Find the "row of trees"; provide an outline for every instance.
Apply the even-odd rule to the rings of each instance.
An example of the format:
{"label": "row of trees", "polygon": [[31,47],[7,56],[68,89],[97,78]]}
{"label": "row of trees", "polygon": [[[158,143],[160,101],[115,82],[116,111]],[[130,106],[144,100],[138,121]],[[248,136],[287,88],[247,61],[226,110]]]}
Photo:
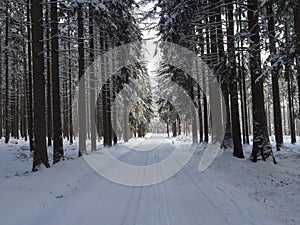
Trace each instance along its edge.
{"label": "row of trees", "polygon": [[[8,0],[0,2],[0,25],[1,29],[0,48],[1,59],[0,66],[0,117],[1,121],[0,136],[5,136],[5,143],[9,142],[10,137],[29,139],[30,150],[34,152],[33,171],[37,170],[41,164],[50,167],[46,145],[53,146],[53,164],[64,158],[63,138],[67,138],[72,144],[75,136],[79,136],[79,156],[86,151],[86,137],[91,138],[92,150],[96,150],[96,135],[103,140],[104,146],[110,146],[117,141],[117,135],[128,141],[130,134],[124,132],[119,134],[113,131],[112,103],[117,94],[127,85],[130,90],[130,82],[147,73],[145,67],[139,63],[125,67],[115,73],[107,80],[96,82],[96,74],[94,79],[84,77],[86,68],[92,64],[96,57],[111,49],[134,41],[141,40],[141,32],[133,15],[137,6],[134,1],[123,1],[97,0],[93,1],[71,0],[54,1],[50,0]],[[148,122],[151,111],[151,98],[145,94],[145,97],[139,100],[130,114],[126,116],[133,133],[137,132],[140,136],[144,135],[146,126],[141,124]],[[79,104],[83,103],[86,107],[80,107],[78,113],[81,117],[78,124],[74,123],[74,109],[73,100],[77,89],[80,93]],[[114,59],[110,59],[105,62],[104,69],[108,70],[114,63]],[[97,115],[93,114],[91,105],[97,105]],[[78,125],[79,129],[78,135],[75,128]]]}
{"label": "row of trees", "polygon": [[[201,1],[183,0],[169,1],[171,0],[150,1],[144,0],[145,4],[154,1],[154,6],[148,16],[158,18],[159,22],[157,26],[162,40],[175,43],[194,51],[210,66],[221,85],[226,116],[225,123],[225,134],[223,144],[224,148],[233,148],[234,156],[243,157],[242,143],[249,144],[249,135],[253,134],[252,160],[256,161],[259,154],[265,160],[272,152],[269,136],[274,133],[278,151],[283,144],[283,125],[288,128],[292,143],[296,143],[296,132],[299,128],[300,96],[300,68],[299,64],[300,54],[300,25],[299,15],[300,5],[299,1],[268,0],[261,2],[257,0],[205,0]],[[198,83],[187,74],[172,65],[163,65],[160,74],[161,78],[169,77],[183,87],[194,101],[198,108],[198,131],[201,141],[208,142],[209,122],[209,116],[206,85],[201,89]],[[165,110],[164,116],[169,115],[169,121],[173,121],[173,125],[180,124],[168,102],[162,100],[161,110]]]}
{"label": "row of trees", "polygon": [[[91,139],[91,149],[96,150],[96,132],[106,146],[110,146],[120,138],[128,140],[131,132],[142,137],[147,130],[153,112],[151,108],[152,100],[145,65],[140,60],[113,72],[109,79],[97,80],[97,76],[114,68],[118,56],[105,59],[99,69],[86,78],[85,73],[96,58],[109,50],[141,39],[142,35],[136,20],[138,16],[138,4],[132,0],[63,0],[59,1],[45,0],[6,0],[0,2],[0,120],[0,137],[4,136],[7,144],[11,137],[29,139],[30,148],[34,153],[33,170],[37,170],[40,164],[50,167],[46,146],[53,146],[53,164],[64,158],[63,138],[67,138],[72,143],[75,136],[79,136],[79,156],[86,151],[86,138]],[[154,3],[154,8],[143,18],[154,17],[158,18],[157,30],[162,41],[172,42],[195,52],[212,70],[221,86],[223,96],[225,133],[223,144],[224,148],[233,148],[235,157],[243,157],[242,143],[250,143],[249,136],[253,134],[252,160],[256,161],[259,154],[264,159],[273,153],[268,136],[274,132],[278,151],[283,143],[283,128],[290,130],[291,142],[295,144],[299,124],[300,98],[300,3],[296,1],[268,0],[261,3],[256,0],[204,0],[200,1],[184,0],[143,0],[141,4]],[[170,78],[186,91],[198,109],[198,124],[191,122],[194,142],[209,142],[211,106],[205,79],[200,83],[178,68],[171,65],[162,64],[158,71],[160,76],[159,89],[163,90],[164,79]],[[170,102],[160,98],[159,112],[163,120],[172,126],[173,136],[180,132],[184,121]],[[76,91],[80,92],[79,103],[78,115],[73,114],[74,108],[73,101]],[[121,112],[112,109],[116,100],[126,109]],[[127,108],[133,95],[138,99],[131,108]],[[117,95],[125,90],[124,99],[117,99]],[[73,119],[81,117],[77,125]],[[137,80],[143,80],[137,85],[132,84]],[[121,123],[114,118],[123,118]],[[96,114],[92,109],[96,104]],[[184,120],[190,120],[188,114]],[[142,97],[139,92],[145,93]]]}

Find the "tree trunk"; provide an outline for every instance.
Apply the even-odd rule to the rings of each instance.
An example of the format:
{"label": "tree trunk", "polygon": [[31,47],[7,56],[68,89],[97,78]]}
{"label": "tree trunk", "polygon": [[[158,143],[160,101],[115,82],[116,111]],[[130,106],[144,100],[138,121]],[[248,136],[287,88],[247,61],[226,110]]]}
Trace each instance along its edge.
{"label": "tree trunk", "polygon": [[[249,131],[248,124],[250,125],[250,123],[248,123],[249,117],[248,114],[247,100],[246,87],[246,80],[244,71],[242,71],[242,82],[243,94],[244,110],[243,109],[244,113],[245,129],[245,139],[246,137],[245,143],[247,144],[251,143],[249,141]],[[243,62],[243,58],[244,58],[242,54],[242,60]]]}
{"label": "tree trunk", "polygon": [[[51,79],[52,81],[51,74],[51,61],[50,57],[51,57],[50,51],[51,53],[50,43],[50,39],[51,37],[50,32],[50,28],[47,28],[46,31],[46,40],[47,38],[46,44],[47,54],[46,52],[47,60],[46,58],[47,68],[47,130],[48,146],[52,146],[52,136],[53,138],[52,131],[52,120],[53,122],[52,115],[52,102],[51,83]],[[45,18],[46,22],[46,25],[49,26],[49,5],[46,5],[46,14]]]}
{"label": "tree trunk", "polygon": [[[289,122],[290,127],[289,127],[291,138],[291,142],[292,144],[296,143],[295,125],[294,110],[293,97],[294,99],[292,88],[293,81],[293,77],[290,63],[288,62],[285,67],[286,76],[288,91],[288,102],[289,114],[290,124]],[[285,34],[286,44],[287,46],[290,41],[289,34],[289,25],[286,21],[285,26]]]}
{"label": "tree trunk", "polygon": [[[93,65],[89,65],[93,68],[92,69],[90,73],[90,117],[91,137],[91,149],[92,151],[96,151],[96,135],[95,116],[95,76],[94,72],[95,73]],[[90,63],[93,64],[94,60],[94,28],[92,4],[90,2],[89,7],[89,39]]]}
{"label": "tree trunk", "polygon": [[5,53],[5,81],[6,85],[5,100],[6,98],[5,107],[5,143],[8,143],[10,138],[10,113],[9,98],[10,100],[9,91],[10,86],[9,83],[9,57],[8,53],[9,45],[9,14],[8,6],[9,2],[7,0],[6,3],[6,19],[5,38],[5,44],[6,48]]}
{"label": "tree trunk", "polygon": [[209,138],[208,135],[208,113],[207,102],[207,98],[205,94],[203,97],[204,113],[204,142],[208,143]]}
{"label": "tree trunk", "polygon": [[128,107],[129,103],[127,99],[125,98],[127,97],[124,97],[123,101],[124,107],[123,111],[124,109],[123,116],[124,116],[123,121],[123,132],[124,142],[128,142],[128,141],[130,137],[130,131],[128,123],[129,121],[129,111]]}
{"label": "tree trunk", "polygon": [[236,62],[235,52],[234,37],[234,21],[233,8],[234,10],[233,3],[229,0],[227,0],[226,3],[228,19],[227,35],[228,43],[228,62],[230,66],[229,70],[230,76],[230,93],[231,119],[231,126],[233,141],[233,155],[239,158],[244,158],[244,156],[241,142],[240,119],[239,113],[238,94],[237,85]]}
{"label": "tree trunk", "polygon": [[69,142],[69,123],[68,125],[69,120],[68,115],[69,117],[69,109],[68,92],[68,82],[69,81],[65,80],[63,82],[63,115],[63,135],[65,139],[66,137]]}
{"label": "tree trunk", "polygon": [[[69,86],[69,132],[70,132],[69,136],[70,140],[70,144],[73,144],[73,114],[72,109],[73,111],[72,104],[72,90],[73,86],[72,77],[72,67],[71,50],[71,42],[69,39],[68,44],[68,51],[69,57],[68,64]],[[70,16],[71,18],[70,11],[68,14],[68,37],[70,37],[71,33]]]}
{"label": "tree trunk", "polygon": [[271,154],[270,150],[271,150],[267,128],[267,124],[266,117],[264,96],[263,87],[263,80],[257,80],[261,73],[261,65],[260,44],[260,40],[259,31],[260,29],[258,21],[258,15],[257,11],[258,7],[258,0],[248,0],[249,7],[248,12],[248,29],[251,34],[250,39],[250,63],[251,85],[252,97],[253,119],[253,147],[252,151],[251,160],[255,162],[259,153],[261,153],[261,155],[264,160]]}
{"label": "tree trunk", "polygon": [[60,92],[59,69],[59,54],[58,31],[58,20],[57,5],[57,1],[51,3],[51,42],[52,52],[51,56],[52,60],[52,102],[52,111],[53,121],[53,164],[58,163],[64,156],[63,148],[62,131],[61,115],[60,98]]}
{"label": "tree trunk", "polygon": [[[282,124],[281,112],[281,108],[279,92],[278,76],[278,69],[274,68],[271,75],[272,77],[272,89],[273,103],[274,125],[275,134],[276,146],[277,151],[279,151],[283,143]],[[276,51],[275,27],[275,24],[273,12],[272,5],[268,5],[267,8],[268,20],[269,38],[270,54],[275,56],[277,54]],[[272,60],[271,63],[272,67],[275,64],[275,60]]]}
{"label": "tree trunk", "polygon": [[[243,53],[244,45],[244,41],[242,38],[240,42],[241,54],[239,54],[240,77],[241,81],[240,82],[241,87],[240,88],[241,101],[243,103],[241,104],[242,110],[242,115],[244,127],[243,134],[245,138],[244,140],[244,144],[249,144],[249,131],[248,124],[251,124],[247,121],[249,120],[248,114],[246,86],[246,74],[245,70],[246,70],[243,63],[244,63],[244,51]],[[239,27],[239,31],[242,32],[244,28],[243,27],[242,17],[241,13],[238,13],[237,17]],[[239,7],[243,7],[241,2],[236,6]]]}
{"label": "tree trunk", "polygon": [[[21,32],[22,36],[22,40],[23,60],[23,69],[24,75],[22,79],[22,88],[21,107],[22,107],[21,112],[21,132],[22,138],[24,138],[26,142],[27,140],[27,126],[28,122],[27,117],[27,103],[28,105],[27,98],[27,72],[28,74],[27,64],[26,43],[26,28],[25,21],[22,21],[20,25]],[[24,17],[24,13],[23,9],[21,10],[20,11],[20,15],[23,19]],[[0,51],[1,53],[1,49]]]}
{"label": "tree trunk", "polygon": [[[200,143],[203,142],[203,121],[202,114],[201,99],[200,86],[198,83],[197,87],[197,91],[198,97],[197,95],[198,103],[198,112],[199,128],[199,133],[200,139],[199,141]],[[180,124],[178,122],[178,128],[180,128]],[[180,135],[179,132],[178,130],[178,135]],[[179,121],[179,118],[178,119]]]}
{"label": "tree trunk", "polygon": [[173,137],[176,137],[177,135],[177,131],[176,120],[172,121],[172,129]]}
{"label": "tree trunk", "polygon": [[[177,120],[178,126],[178,135],[181,135],[181,120],[179,116],[178,116]],[[203,142],[203,139],[202,140]]]}
{"label": "tree trunk", "polygon": [[232,148],[232,143],[231,118],[230,109],[229,92],[229,88],[228,84],[222,84],[222,92],[225,108],[226,117],[224,137],[222,145],[222,148],[226,149],[227,148]]}
{"label": "tree trunk", "polygon": [[82,7],[82,3],[81,2],[78,6],[77,12],[78,26],[78,47],[79,57],[78,61],[79,69],[79,82],[80,80],[79,89],[79,111],[78,109],[79,117],[79,151],[78,156],[79,156],[83,155],[81,154],[86,152],[86,111],[85,100],[86,102],[85,93],[85,86],[84,69],[85,65],[84,58],[84,38],[83,34],[84,30],[83,17]]}
{"label": "tree trunk", "polygon": [[296,55],[297,65],[296,67],[297,71],[297,75],[298,93],[298,106],[299,120],[300,118],[300,2],[298,1],[296,1],[296,5],[294,9],[294,26],[296,37]]}
{"label": "tree trunk", "polygon": [[34,151],[34,143],[33,139],[34,134],[33,129],[34,129],[33,124],[33,98],[32,73],[32,53],[31,34],[32,31],[31,26],[31,12],[30,14],[31,6],[31,0],[27,0],[27,26],[28,38],[29,42],[27,47],[29,48],[27,49],[28,55],[28,92],[27,90],[28,98],[28,132],[29,138],[30,152]]}
{"label": "tree trunk", "polygon": [[166,125],[167,123],[167,133],[168,137],[170,137],[169,132],[169,122],[167,121]]}
{"label": "tree trunk", "polygon": [[40,164],[44,164],[46,167],[50,167],[48,160],[46,145],[46,128],[45,105],[45,89],[44,66],[44,55],[42,54],[43,50],[43,30],[42,23],[43,15],[42,6],[43,0],[32,0],[31,10],[32,24],[33,58],[33,79],[34,101],[34,116],[35,120],[34,125],[34,142],[35,146],[34,153],[33,166],[32,170],[37,171]]}
{"label": "tree trunk", "polygon": [[289,118],[290,124],[289,122],[290,128],[291,143],[294,144],[296,143],[296,137],[295,126],[294,109],[293,98],[292,87],[291,87],[293,82],[291,80],[291,69],[289,65],[287,65],[286,68],[286,75],[288,90],[288,104],[289,114]]}

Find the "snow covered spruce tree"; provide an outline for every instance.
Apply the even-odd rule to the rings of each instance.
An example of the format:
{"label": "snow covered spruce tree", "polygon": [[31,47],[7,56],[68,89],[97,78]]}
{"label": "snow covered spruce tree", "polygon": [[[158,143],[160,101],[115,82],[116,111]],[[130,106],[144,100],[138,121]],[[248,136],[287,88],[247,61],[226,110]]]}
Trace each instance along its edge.
{"label": "snow covered spruce tree", "polygon": [[[77,29],[76,31],[78,39],[78,57],[79,79],[84,79],[83,76],[86,66],[92,63],[94,58],[102,54],[111,49],[134,41],[141,40],[141,33],[136,23],[136,20],[133,14],[137,6],[134,1],[72,1],[70,6],[77,14]],[[91,115],[92,111],[91,108],[83,107],[80,113],[82,117],[79,122],[80,131],[79,136],[80,148],[82,152],[85,152],[85,140],[91,135],[94,150],[95,149],[96,139],[92,125],[94,117],[97,116],[97,131],[99,138],[103,138],[103,144],[106,146],[112,146],[112,144],[117,142],[117,134],[113,132],[112,125],[114,121],[114,117],[112,113],[111,107],[115,97],[135,73],[139,73],[141,66],[137,65],[124,68],[120,71],[113,75],[111,79],[104,81],[100,81],[101,88],[101,92],[97,97],[97,111],[96,115]],[[96,97],[93,90],[94,82],[81,80],[80,85],[83,85],[78,89],[81,93],[82,99],[78,101],[83,101],[88,98],[92,103]],[[115,58],[105,59],[105,65],[101,65],[101,69],[108,70],[113,66]],[[88,91],[85,92],[83,86],[88,87]],[[82,95],[84,92],[87,96]]]}
{"label": "snow covered spruce tree", "polygon": [[[162,41],[168,41],[182,46],[187,48],[194,51],[196,47],[195,42],[195,31],[192,22],[193,15],[195,15],[195,11],[194,9],[196,5],[194,1],[161,1],[156,5],[162,9],[159,13],[160,19],[158,24],[160,36]],[[168,77],[174,82],[183,88],[187,92],[190,97],[192,101],[196,102],[196,97],[199,97],[196,94],[197,87],[196,83],[188,74],[172,65],[163,64],[161,65],[160,74],[161,78]],[[193,142],[198,143],[197,125],[195,121],[191,121],[192,129]],[[165,107],[162,104],[159,108],[169,110],[171,107]],[[161,99],[160,103],[165,103],[165,100]],[[163,57],[171,57],[167,55],[163,55]],[[173,126],[175,126],[175,122],[173,119]],[[167,123],[169,119],[164,119]],[[161,111],[162,115],[167,115],[162,112]],[[162,84],[164,82],[159,82]]]}
{"label": "snow covered spruce tree", "polygon": [[[243,157],[242,143],[249,144],[249,136],[253,134],[253,143],[252,160],[256,161],[260,155],[264,160],[272,153],[269,136],[274,134],[278,151],[283,145],[283,135],[289,135],[292,143],[296,143],[300,130],[300,29],[299,2],[292,0],[263,1],[253,0],[244,1],[220,0],[195,1],[191,0],[143,0],[142,3],[153,2],[155,7],[146,13],[146,18],[153,16],[159,18],[159,23],[149,25],[158,28],[159,38],[163,41],[170,41],[195,52],[213,71],[221,86],[223,96],[225,133],[223,147],[232,148],[234,156]],[[48,137],[48,145],[53,145],[53,163],[57,163],[63,156],[63,137],[74,143],[72,102],[80,79],[96,57],[116,47],[141,39],[141,31],[137,23],[138,3],[130,0],[115,1],[105,0],[78,0],[56,1],[6,0],[0,2],[0,55],[0,135],[5,137],[4,142],[9,143],[12,138],[29,140],[30,149],[35,153],[34,170],[42,163],[49,167],[43,139]],[[80,136],[80,149],[85,153],[85,139],[92,139],[92,149],[96,150],[96,140],[95,129],[92,125],[96,116],[98,140],[102,138],[105,146],[110,146],[118,141],[118,137],[127,141],[132,134],[143,135],[151,114],[151,94],[141,98],[135,106],[127,111],[132,113],[115,112],[111,109],[117,95],[125,88],[129,99],[131,94],[137,97],[137,91],[132,82],[144,77],[147,81],[147,72],[141,62],[125,67],[115,73],[110,80],[101,81],[102,92],[97,96],[94,90],[99,89],[98,84],[91,79],[85,80],[86,86],[79,88],[86,98],[80,100],[86,103],[81,114],[83,117]],[[161,85],[165,79],[170,78],[186,91],[198,109],[198,122],[190,123],[191,115],[181,119],[166,100],[161,99],[161,111],[165,121],[171,124],[174,135],[180,132],[181,125],[193,124],[193,136],[205,142],[209,142],[211,106],[206,78],[195,81],[183,71],[173,66],[162,64],[159,70]],[[105,59],[102,69],[107,70],[113,68],[116,58]],[[114,114],[123,113],[124,120],[122,125],[117,123]],[[91,102],[97,102],[97,115],[92,115],[92,106]],[[112,126],[117,124],[117,131],[113,132]],[[129,104],[124,99],[124,106]],[[47,130],[45,138],[43,129]]]}
{"label": "snow covered spruce tree", "polygon": [[[226,1],[226,7],[219,2],[215,1],[200,2],[186,1],[161,1],[157,4],[162,8],[160,12],[160,33],[163,40],[167,40],[179,44],[196,52],[211,68],[214,72],[216,77],[221,84],[225,102],[225,107],[227,118],[223,147],[231,147],[232,138],[234,139],[234,143],[233,147],[235,156],[239,157],[243,157],[242,147],[240,133],[241,135],[240,127],[236,69],[235,60],[235,50],[233,10],[233,3],[230,1]],[[208,141],[208,135],[207,131],[208,119],[205,105],[207,101],[204,91],[203,99],[204,109],[204,120],[202,123],[202,110],[198,110],[198,116],[201,121],[199,124],[199,134],[203,130],[202,124],[206,125],[204,128],[206,136],[205,140]],[[224,33],[223,29],[222,14],[226,15],[228,19],[227,26],[227,53],[225,49]],[[198,97],[198,108],[201,109],[200,90],[198,94],[194,94],[197,84],[193,89],[193,82],[190,82],[188,86],[192,97],[194,95]],[[235,118],[231,120],[231,115]]]}
{"label": "snow covered spruce tree", "polygon": [[[95,27],[96,31],[99,31],[100,45],[100,52],[103,53],[111,49],[134,41],[141,40],[141,33],[136,23],[136,19],[132,13],[138,5],[133,1],[103,1],[103,5],[97,8],[101,10],[95,14]],[[104,146],[112,146],[112,142],[117,143],[117,134],[113,132],[112,125],[114,118],[111,114],[111,106],[117,95],[130,81],[132,79],[138,74],[143,73],[144,68],[138,63],[131,66],[125,67],[118,71],[108,80],[101,83],[102,91],[98,97],[99,106],[98,104],[98,122],[99,128],[101,127],[99,134],[103,137],[103,142]],[[112,65],[115,59],[106,60],[106,67]],[[126,141],[126,139],[127,134],[123,136]],[[122,131],[126,132],[127,128]],[[104,24],[103,21],[107,21]]]}
{"label": "snow covered spruce tree", "polygon": [[248,3],[248,31],[250,36],[249,39],[249,51],[250,60],[249,58],[250,68],[251,81],[252,99],[253,121],[253,146],[251,158],[252,161],[256,161],[259,153],[265,159],[270,155],[272,150],[271,147],[268,134],[266,117],[264,96],[263,87],[263,81],[257,78],[262,74],[261,65],[260,32],[260,27],[258,21],[259,17],[257,11],[260,3],[256,0],[249,0]]}

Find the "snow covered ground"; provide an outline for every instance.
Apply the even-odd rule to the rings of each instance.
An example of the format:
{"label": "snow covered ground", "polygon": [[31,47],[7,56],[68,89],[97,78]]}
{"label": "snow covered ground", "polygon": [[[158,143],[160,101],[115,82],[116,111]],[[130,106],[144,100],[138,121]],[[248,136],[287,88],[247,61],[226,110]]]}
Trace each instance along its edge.
{"label": "snow covered ground", "polygon": [[[122,225],[170,225],[231,224],[265,224],[300,224],[300,144],[294,145],[287,144],[281,152],[274,152],[279,164],[275,165],[271,161],[252,163],[248,158],[250,151],[250,146],[245,146],[246,159],[235,159],[230,151],[221,152],[210,167],[203,174],[198,171],[199,162],[206,146],[200,145],[191,159],[185,167],[174,176],[165,182],[145,187],[130,187],[117,184],[105,179],[92,170],[83,158],[77,158],[76,145],[66,145],[66,160],[55,165],[50,169],[44,169],[35,173],[30,172],[32,163],[32,158],[26,142],[13,140],[7,145],[0,139],[0,212],[1,224],[10,225],[36,225],[40,224],[71,225]],[[167,157],[177,145],[187,143],[186,138],[169,139],[164,136],[153,135],[142,139],[132,139],[126,144],[119,144],[109,150],[119,160],[136,165],[144,165],[154,163]],[[152,150],[133,154],[131,149]],[[51,148],[48,155],[51,161]]]}

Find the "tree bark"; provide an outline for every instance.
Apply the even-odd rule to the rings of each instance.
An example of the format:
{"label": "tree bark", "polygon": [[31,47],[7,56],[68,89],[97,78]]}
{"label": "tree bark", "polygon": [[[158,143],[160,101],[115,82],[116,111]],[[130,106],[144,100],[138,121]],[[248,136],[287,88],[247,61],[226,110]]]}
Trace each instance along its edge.
{"label": "tree bark", "polygon": [[[73,144],[73,114],[72,109],[73,111],[72,102],[72,90],[73,86],[72,77],[72,68],[71,54],[71,42],[69,39],[68,44],[68,51],[69,55],[68,66],[68,72],[69,78],[68,82],[69,94],[69,132],[70,132],[69,136],[70,140],[70,144]],[[68,14],[68,37],[70,37],[71,33],[70,16],[71,18],[70,11]]]}
{"label": "tree bark", "polygon": [[[276,148],[278,152],[283,143],[282,124],[281,112],[281,108],[279,92],[278,73],[278,69],[274,68],[271,75],[272,77],[272,90],[273,104],[274,128],[275,132]],[[275,27],[274,15],[273,12],[272,5],[268,5],[267,8],[268,21],[268,25],[269,33],[268,31],[269,38],[269,42],[270,54],[274,56],[277,54],[276,51]],[[276,60],[272,60],[270,65],[274,66]]]}
{"label": "tree bark", "polygon": [[236,62],[235,52],[234,37],[234,27],[233,4],[231,0],[227,0],[226,3],[228,19],[227,36],[228,44],[228,59],[230,67],[229,69],[230,73],[230,99],[231,105],[230,103],[231,109],[231,126],[233,142],[233,155],[239,158],[244,158],[244,156],[241,142],[240,119],[239,113],[238,94],[237,85]]}
{"label": "tree bark", "polygon": [[42,6],[43,0],[32,0],[31,11],[32,23],[33,57],[33,79],[34,101],[34,116],[35,120],[34,125],[34,142],[35,146],[34,153],[33,166],[32,170],[36,171],[41,164],[44,164],[47,168],[50,167],[48,160],[46,145],[46,128],[45,105],[45,88],[44,65],[43,44],[43,30],[42,23],[43,15]]}
{"label": "tree bark", "polygon": [[85,91],[85,86],[84,69],[85,65],[84,56],[84,36],[83,34],[84,30],[83,17],[82,4],[81,2],[78,6],[77,12],[78,32],[78,47],[79,57],[78,61],[79,67],[79,82],[80,80],[79,89],[79,111],[78,109],[79,115],[79,151],[78,156],[81,156],[83,152],[84,154],[86,151],[86,120]]}
{"label": "tree bark", "polygon": [[298,1],[296,1],[296,5],[294,9],[294,25],[296,37],[296,54],[297,65],[296,67],[297,71],[297,75],[298,93],[298,107],[299,120],[300,118],[300,2]]}
{"label": "tree bark", "polygon": [[[52,98],[51,79],[52,81],[51,74],[51,58],[50,60],[51,54],[50,39],[51,37],[50,32],[50,28],[47,28],[46,31],[46,40],[47,38],[46,45],[47,51],[46,55],[47,57],[46,61],[47,65],[47,130],[48,146],[52,146],[52,140],[53,136],[52,131],[53,130],[52,125],[53,118],[52,115]],[[49,10],[50,6],[48,5],[46,5],[46,11],[45,21],[47,26],[49,26]]]}
{"label": "tree bark", "polygon": [[248,29],[251,34],[250,37],[250,63],[251,85],[252,97],[253,119],[253,145],[251,157],[251,160],[255,162],[259,153],[260,153],[264,160],[269,156],[271,148],[267,129],[267,124],[266,117],[264,96],[263,87],[263,80],[257,80],[261,74],[261,65],[260,42],[260,38],[259,31],[260,29],[258,21],[258,15],[257,11],[258,7],[258,0],[248,0]]}
{"label": "tree bark", "polygon": [[92,151],[96,151],[96,139],[95,112],[95,73],[93,65],[92,65],[94,61],[94,29],[93,12],[92,5],[90,2],[89,7],[89,48],[90,53],[89,58],[90,56],[90,62],[92,69],[90,73],[90,117],[91,137],[91,149]]}
{"label": "tree bark", "polygon": [[10,100],[9,91],[9,57],[8,53],[9,45],[9,14],[8,6],[9,2],[7,0],[6,3],[6,17],[5,36],[5,44],[6,48],[5,53],[5,84],[6,82],[5,97],[6,100],[5,105],[5,143],[8,143],[10,138],[10,109],[9,98]]}
{"label": "tree bark", "polygon": [[[203,141],[203,121],[202,114],[201,99],[200,86],[198,83],[197,87],[197,91],[198,97],[197,95],[198,99],[197,97],[198,103],[198,112],[199,128],[199,135],[200,137],[199,142],[202,143]],[[178,123],[178,128],[180,128],[180,123],[179,125]],[[180,135],[179,132],[178,130],[178,135]],[[180,120],[179,118],[178,116],[178,120]],[[179,123],[179,121],[177,122]]]}
{"label": "tree bark", "polygon": [[28,61],[28,92],[27,90],[28,98],[28,131],[29,139],[30,151],[33,152],[34,150],[34,140],[33,142],[34,135],[33,128],[34,130],[33,123],[33,98],[32,73],[32,48],[31,31],[32,33],[31,24],[31,11],[30,13],[31,7],[31,0],[27,0],[27,26],[28,38],[29,42],[27,47]]}
{"label": "tree bark", "polygon": [[60,91],[59,68],[59,54],[58,31],[58,23],[57,2],[55,1],[51,3],[51,48],[52,52],[51,56],[52,60],[52,102],[52,112],[53,122],[53,164],[58,163],[64,156],[63,146],[62,133],[61,111],[60,100]]}

